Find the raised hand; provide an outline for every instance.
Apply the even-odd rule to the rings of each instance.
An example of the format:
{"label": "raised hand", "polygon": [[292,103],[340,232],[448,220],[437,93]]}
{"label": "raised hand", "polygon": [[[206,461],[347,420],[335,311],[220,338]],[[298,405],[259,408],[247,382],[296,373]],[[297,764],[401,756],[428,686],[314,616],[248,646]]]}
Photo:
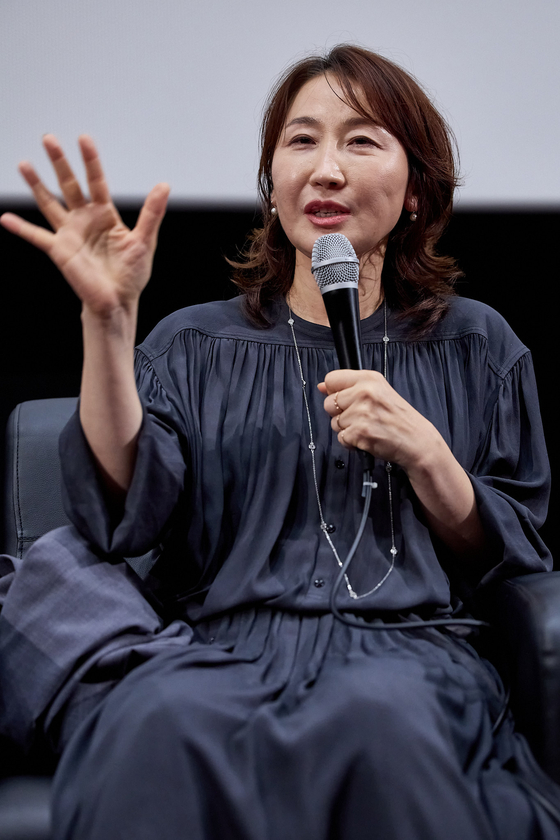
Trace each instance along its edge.
{"label": "raised hand", "polygon": [[65,206],[47,189],[29,162],[21,162],[19,169],[33,193],[39,208],[53,229],[49,231],[10,213],[2,215],[0,222],[6,229],[28,241],[48,254],[92,315],[104,317],[121,308],[134,307],[150,276],[159,228],[165,212],[169,189],[167,184],[157,184],[148,195],[133,231],[124,225],[112,201],[94,142],[88,135],[82,135],[79,140],[90,196],[86,198],[56,138],[49,133],[42,140],[57,176]]}
{"label": "raised hand", "polygon": [[8,213],[0,218],[2,225],[48,254],[82,301],[82,319],[84,350],[80,410],[82,426],[108,490],[119,502],[131,483],[136,457],[136,442],[142,419],[142,410],[135,384],[133,357],[138,299],[150,276],[158,231],[165,211],[169,190],[165,183],[153,188],[146,200],[133,231],[124,225],[111,199],[96,148],[91,138],[85,135],[79,138],[89,191],[89,199],[85,197],[57,139],[52,135],[45,135],[43,142],[56,174],[63,198],[64,204],[49,192],[29,162],[20,164],[20,171],[34,194],[38,207],[52,227],[52,232]]}

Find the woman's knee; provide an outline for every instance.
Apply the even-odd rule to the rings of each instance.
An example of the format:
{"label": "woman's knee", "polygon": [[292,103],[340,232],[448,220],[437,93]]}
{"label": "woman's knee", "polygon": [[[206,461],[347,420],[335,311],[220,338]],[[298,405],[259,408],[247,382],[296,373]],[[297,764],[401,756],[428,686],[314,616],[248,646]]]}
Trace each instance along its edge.
{"label": "woman's knee", "polygon": [[361,672],[359,668],[349,669],[345,675],[338,675],[336,691],[332,685],[330,693],[335,702],[330,704],[333,716],[339,719],[332,724],[339,726],[341,731],[352,735],[358,744],[368,747],[370,743],[399,745],[405,753],[410,749],[414,749],[419,740],[423,741],[426,732],[434,733],[445,729],[445,715],[439,704],[436,690],[425,677],[422,668],[414,663],[399,663],[389,662],[376,665]]}

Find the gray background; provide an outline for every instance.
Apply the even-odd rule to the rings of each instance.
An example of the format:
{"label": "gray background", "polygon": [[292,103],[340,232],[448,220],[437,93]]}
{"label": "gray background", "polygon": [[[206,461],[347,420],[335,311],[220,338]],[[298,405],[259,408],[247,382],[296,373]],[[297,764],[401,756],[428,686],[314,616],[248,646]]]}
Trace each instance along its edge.
{"label": "gray background", "polygon": [[99,144],[114,196],[123,201],[138,201],[158,180],[170,181],[176,204],[245,205],[254,203],[258,126],[262,105],[273,79],[293,60],[345,40],[376,49],[405,67],[421,80],[451,124],[459,142],[465,185],[461,193],[461,207],[560,207],[558,82],[560,75],[560,2],[556,0],[313,0],[208,0],[0,0],[0,79],[1,89],[0,192],[5,202],[27,196],[15,168],[21,158],[30,158],[49,173],[39,139],[44,132],[56,132],[76,162],[75,139],[80,132],[90,132]]}
{"label": "gray background", "polygon": [[[175,0],[0,0],[0,210],[15,210],[37,224],[41,221],[15,169],[20,158],[31,158],[54,187],[39,139],[45,131],[57,132],[78,167],[75,137],[86,130],[97,139],[113,191],[126,223],[133,226],[140,201],[152,185],[163,179],[172,183],[173,201],[162,226],[152,279],[142,297],[138,335],[140,342],[160,319],[176,308],[236,294],[224,256],[234,257],[259,219],[254,210],[258,126],[263,103],[272,82],[290,61],[342,41],[359,41],[401,64],[421,80],[453,126],[460,145],[465,187],[440,250],[455,257],[466,274],[457,291],[488,303],[502,313],[534,354],[544,423],[554,473],[560,464],[557,411],[558,328],[557,305],[560,192],[558,91],[560,60],[560,0],[321,0],[265,0],[190,2]],[[78,394],[82,359],[79,302],[46,256],[0,228],[3,279],[0,312],[0,430],[13,407],[22,400]],[[558,503],[543,533],[555,556],[560,558],[560,535],[554,525]]]}

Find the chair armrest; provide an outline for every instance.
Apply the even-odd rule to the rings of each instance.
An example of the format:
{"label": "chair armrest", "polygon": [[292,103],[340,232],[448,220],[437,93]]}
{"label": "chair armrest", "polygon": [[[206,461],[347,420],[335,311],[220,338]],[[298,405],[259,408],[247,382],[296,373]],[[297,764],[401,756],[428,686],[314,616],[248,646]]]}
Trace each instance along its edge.
{"label": "chair armrest", "polygon": [[486,609],[504,644],[511,688],[511,704],[518,728],[527,738],[539,763],[555,781],[560,783],[560,571],[520,576],[503,582],[497,586],[486,605]]}
{"label": "chair armrest", "polygon": [[[33,400],[21,403],[11,412],[6,429],[6,463],[4,505],[4,538],[3,553],[21,558],[27,549],[41,536],[53,529],[70,523],[63,506],[61,488],[61,473],[58,446],[60,433],[76,409],[77,397]],[[145,578],[161,552],[158,546],[140,557],[124,558],[141,578]]]}
{"label": "chair armrest", "polygon": [[49,840],[51,836],[50,823],[50,800],[51,780],[46,777],[35,777],[25,776],[0,781],[0,838],[9,838],[16,840]]}
{"label": "chair armrest", "polygon": [[60,432],[76,408],[77,398],[61,398],[29,401],[19,404],[10,415],[6,431],[6,443],[7,447],[4,504],[5,542],[3,552],[20,558],[28,546],[49,530],[69,523],[63,509],[58,448],[58,440]]}

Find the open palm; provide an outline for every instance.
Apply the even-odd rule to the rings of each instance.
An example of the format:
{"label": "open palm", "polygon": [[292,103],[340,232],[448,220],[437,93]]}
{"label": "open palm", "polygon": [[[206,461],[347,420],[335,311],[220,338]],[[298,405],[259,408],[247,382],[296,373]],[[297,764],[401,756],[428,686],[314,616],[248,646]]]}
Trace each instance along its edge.
{"label": "open palm", "polygon": [[49,231],[9,213],[3,215],[1,221],[4,227],[25,239],[48,254],[87,308],[100,315],[135,303],[150,277],[159,228],[165,211],[169,188],[166,184],[158,184],[149,194],[141,210],[136,226],[131,230],[123,223],[112,201],[93,139],[84,134],[78,139],[85,167],[90,199],[86,198],[56,138],[52,135],[45,135],[43,142],[57,176],[65,206],[48,190],[29,163],[20,163],[20,171],[33,192],[38,206],[53,230]]}

